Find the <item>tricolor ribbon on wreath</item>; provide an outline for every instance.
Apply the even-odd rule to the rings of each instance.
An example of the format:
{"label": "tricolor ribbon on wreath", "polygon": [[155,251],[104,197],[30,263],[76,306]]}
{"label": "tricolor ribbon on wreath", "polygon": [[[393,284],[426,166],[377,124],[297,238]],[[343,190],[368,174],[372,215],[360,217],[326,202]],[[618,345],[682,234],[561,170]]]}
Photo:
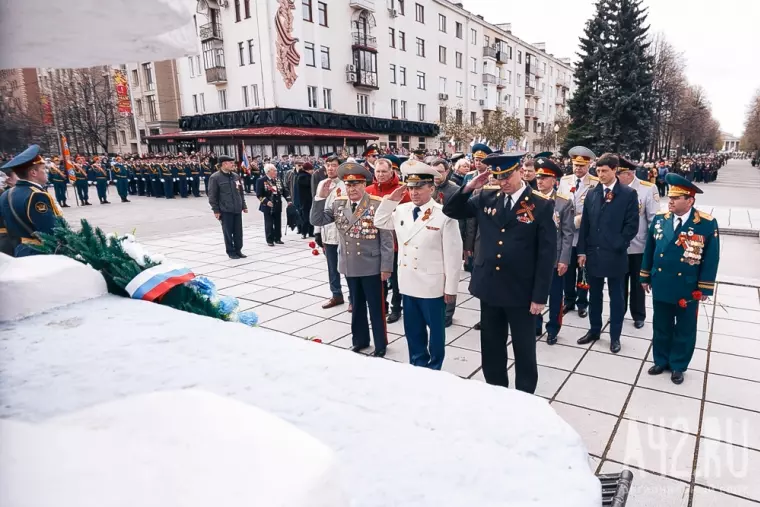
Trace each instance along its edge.
{"label": "tricolor ribbon on wreath", "polygon": [[125,289],[131,298],[149,301],[154,301],[160,298],[175,286],[182,284],[195,278],[195,274],[191,270],[186,267],[175,264],[166,264],[162,263],[141,272],[126,285]]}

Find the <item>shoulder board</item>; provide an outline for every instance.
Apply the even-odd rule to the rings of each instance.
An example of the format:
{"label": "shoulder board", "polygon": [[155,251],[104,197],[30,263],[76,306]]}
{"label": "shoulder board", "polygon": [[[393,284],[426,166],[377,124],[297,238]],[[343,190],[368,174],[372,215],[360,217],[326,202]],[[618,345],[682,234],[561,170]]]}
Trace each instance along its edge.
{"label": "shoulder board", "polygon": [[656,215],[662,215],[666,218],[668,218],[670,214],[671,213],[667,210],[661,210],[656,213]]}
{"label": "shoulder board", "polygon": [[654,185],[655,184],[648,181],[642,180],[640,180],[640,184],[647,187],[653,187]]}
{"label": "shoulder board", "polygon": [[339,196],[334,199],[335,200],[345,200],[349,198],[346,196]]}
{"label": "shoulder board", "polygon": [[382,197],[370,194],[369,197],[373,200],[377,200],[382,201],[383,199]]}
{"label": "shoulder board", "polygon": [[561,179],[565,180],[563,179],[572,179],[573,175],[571,173],[570,175],[566,175],[561,178]]}
{"label": "shoulder board", "polygon": [[562,193],[557,192],[555,195],[555,198],[559,198],[567,200],[571,200],[571,198],[569,195]]}
{"label": "shoulder board", "polygon": [[546,200],[550,200],[552,198],[549,196],[545,195],[542,193],[535,190],[534,191],[533,189],[532,194]]}
{"label": "shoulder board", "polygon": [[710,215],[701,211],[697,210],[697,212],[700,218],[703,219],[710,221],[714,220],[714,218]]}
{"label": "shoulder board", "polygon": [[599,179],[599,178],[595,176],[589,174],[589,179],[592,181],[597,181],[598,183]]}
{"label": "shoulder board", "polygon": [[482,188],[482,190],[499,190],[502,188],[498,185],[484,185]]}

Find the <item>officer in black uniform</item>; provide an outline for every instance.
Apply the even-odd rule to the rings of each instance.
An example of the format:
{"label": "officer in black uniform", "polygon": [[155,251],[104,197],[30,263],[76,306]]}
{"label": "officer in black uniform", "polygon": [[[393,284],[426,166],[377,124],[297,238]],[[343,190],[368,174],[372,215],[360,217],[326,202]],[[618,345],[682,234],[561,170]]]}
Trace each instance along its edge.
{"label": "officer in black uniform", "polygon": [[[557,250],[557,235],[553,215],[555,202],[540,193],[533,191],[522,181],[519,169],[523,154],[491,154],[482,161],[492,168],[477,175],[447,201],[444,207],[444,214],[456,219],[476,218],[480,234],[480,241],[469,288],[471,293],[481,301],[481,354],[484,377],[489,384],[508,387],[507,366],[507,331],[509,328],[515,354],[515,383],[518,390],[533,393],[537,385],[536,342],[535,334],[536,316],[543,311],[548,297]],[[494,177],[498,184],[486,185],[490,177]],[[482,192],[473,195],[480,187]]]}

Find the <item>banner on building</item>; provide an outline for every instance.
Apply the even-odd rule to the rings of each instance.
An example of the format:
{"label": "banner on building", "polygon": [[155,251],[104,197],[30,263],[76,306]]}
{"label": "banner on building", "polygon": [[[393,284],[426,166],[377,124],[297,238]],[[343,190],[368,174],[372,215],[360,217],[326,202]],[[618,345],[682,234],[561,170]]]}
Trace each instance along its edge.
{"label": "banner on building", "polygon": [[45,95],[41,95],[42,117],[44,125],[52,125],[54,122],[52,107],[49,97]]}
{"label": "banner on building", "polygon": [[129,93],[129,87],[126,75],[122,70],[118,69],[114,71],[114,80],[117,98],[117,104],[118,112],[125,115],[130,115],[132,112],[131,103]]}

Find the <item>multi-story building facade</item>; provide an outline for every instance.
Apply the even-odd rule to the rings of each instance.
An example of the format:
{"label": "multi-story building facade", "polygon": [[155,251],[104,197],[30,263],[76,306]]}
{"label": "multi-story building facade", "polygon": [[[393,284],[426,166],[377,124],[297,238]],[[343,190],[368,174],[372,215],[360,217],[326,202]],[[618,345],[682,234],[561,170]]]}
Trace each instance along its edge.
{"label": "multi-story building facade", "polygon": [[132,63],[126,65],[125,73],[128,77],[132,111],[134,115],[134,125],[128,133],[133,147],[132,151],[142,153],[147,151],[147,136],[156,135],[180,131],[178,121],[181,114],[177,61],[173,60],[151,62]]}
{"label": "multi-story building facade", "polygon": [[[515,141],[530,150],[541,135],[551,130],[558,114],[564,113],[572,88],[572,71],[569,59],[559,59],[547,53],[543,44],[529,44],[512,35],[509,24],[496,25],[448,0],[199,0],[199,14],[196,18],[199,54],[178,61],[183,117],[179,124],[184,131],[283,125],[342,128],[375,134],[380,145],[401,148],[441,148],[447,140],[436,123],[453,111],[457,120],[475,123],[497,109],[519,118],[526,130],[525,138]],[[282,152],[285,146],[254,146],[254,153]],[[313,146],[300,149],[314,151]]]}

